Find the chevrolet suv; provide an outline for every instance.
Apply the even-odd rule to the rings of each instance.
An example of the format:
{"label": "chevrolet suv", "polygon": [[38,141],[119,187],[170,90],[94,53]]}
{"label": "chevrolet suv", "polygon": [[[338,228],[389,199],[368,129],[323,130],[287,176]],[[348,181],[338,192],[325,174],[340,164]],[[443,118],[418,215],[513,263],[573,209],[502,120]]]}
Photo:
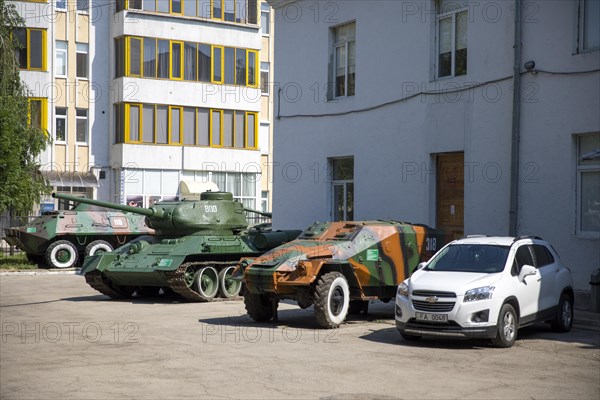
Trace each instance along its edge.
{"label": "chevrolet suv", "polygon": [[421,263],[413,275],[398,286],[395,311],[396,327],[405,340],[417,340],[423,336],[489,338],[497,347],[510,347],[515,343],[518,328],[538,322],[549,322],[555,332],[568,332],[572,327],[574,297],[570,270],[561,263],[556,252],[550,244],[538,237],[505,237],[469,236],[450,243],[438,251],[428,262]]}

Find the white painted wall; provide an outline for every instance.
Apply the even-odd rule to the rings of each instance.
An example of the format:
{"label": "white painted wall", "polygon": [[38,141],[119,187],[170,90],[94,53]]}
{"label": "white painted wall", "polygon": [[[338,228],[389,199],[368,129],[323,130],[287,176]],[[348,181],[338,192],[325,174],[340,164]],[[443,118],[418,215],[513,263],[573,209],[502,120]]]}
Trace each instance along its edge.
{"label": "white painted wall", "polygon": [[[291,2],[276,11],[275,80],[281,89],[281,107],[274,111],[283,117],[274,120],[274,224],[276,228],[301,228],[314,221],[331,219],[331,190],[326,178],[328,158],[354,155],[355,219],[390,218],[435,225],[435,153],[465,151],[465,233],[508,234],[512,103],[512,80],[514,3],[485,1],[470,4],[468,32],[468,74],[462,77],[433,80],[435,54],[433,2],[335,2],[337,8],[325,10],[326,2],[319,2],[320,12],[316,17],[314,2]],[[576,289],[588,289],[589,274],[600,265],[600,240],[575,237],[575,194],[574,133],[600,131],[600,80],[597,72],[579,75],[553,75],[541,73],[523,76],[523,89],[519,233],[539,235],[550,240],[574,273]],[[576,22],[572,1],[534,3],[537,8],[524,14],[523,35],[523,62],[533,59],[539,68],[550,71],[575,71],[599,69],[599,52],[573,56],[573,26]],[[356,95],[333,102],[325,101],[331,26],[356,20]],[[355,111],[406,97],[422,90],[443,90],[486,82],[483,86],[456,94],[420,96],[366,112],[353,112],[343,116],[315,117],[320,114]],[[533,165],[537,172],[531,176]]]}

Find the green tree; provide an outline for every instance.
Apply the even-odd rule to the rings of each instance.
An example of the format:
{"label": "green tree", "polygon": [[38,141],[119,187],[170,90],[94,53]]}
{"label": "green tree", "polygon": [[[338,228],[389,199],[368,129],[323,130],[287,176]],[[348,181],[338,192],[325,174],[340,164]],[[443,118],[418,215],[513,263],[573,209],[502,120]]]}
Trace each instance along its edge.
{"label": "green tree", "polygon": [[24,26],[23,20],[18,14],[13,4],[6,4],[4,0],[0,0],[0,213],[8,210],[15,214],[22,215],[31,212],[35,204],[39,203],[42,195],[50,192],[49,187],[39,172],[38,157],[47,146],[50,141],[49,134],[44,130],[29,123],[29,105],[27,93],[27,89],[20,78],[19,69],[15,55],[20,46],[11,33],[15,28]]}

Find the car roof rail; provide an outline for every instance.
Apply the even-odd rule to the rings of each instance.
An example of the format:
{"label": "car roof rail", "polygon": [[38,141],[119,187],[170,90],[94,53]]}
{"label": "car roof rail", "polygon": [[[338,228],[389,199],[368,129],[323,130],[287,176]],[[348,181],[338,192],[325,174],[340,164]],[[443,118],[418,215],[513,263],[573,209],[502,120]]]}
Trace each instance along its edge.
{"label": "car roof rail", "polygon": [[480,234],[469,234],[471,235],[466,235],[460,238],[461,239],[473,238],[490,237],[490,235]]}
{"label": "car roof rail", "polygon": [[519,241],[517,240],[528,239],[544,240],[544,239],[538,236],[532,235],[519,235],[521,236],[516,236],[513,241],[514,242]]}

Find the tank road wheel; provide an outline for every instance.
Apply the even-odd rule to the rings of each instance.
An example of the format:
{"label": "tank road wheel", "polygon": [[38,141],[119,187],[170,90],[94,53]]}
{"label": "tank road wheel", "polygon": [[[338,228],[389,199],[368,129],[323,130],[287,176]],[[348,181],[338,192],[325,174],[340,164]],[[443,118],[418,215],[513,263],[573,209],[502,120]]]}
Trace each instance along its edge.
{"label": "tank road wheel", "polygon": [[238,295],[241,289],[242,284],[241,281],[231,279],[231,276],[235,268],[236,267],[230,266],[219,271],[218,275],[219,289],[219,293],[221,297],[228,298],[232,298]]}
{"label": "tank road wheel", "polygon": [[194,275],[194,281],[191,288],[199,294],[205,301],[209,301],[213,299],[218,292],[219,286],[219,279],[218,274],[215,268],[211,267],[204,267],[196,271]]}
{"label": "tank road wheel", "polygon": [[74,244],[66,240],[58,240],[49,246],[46,252],[46,261],[50,267],[59,268],[69,268],[73,267],[77,264],[79,257],[78,251]]}
{"label": "tank road wheel", "polygon": [[113,251],[113,246],[109,242],[102,240],[95,240],[90,243],[86,246],[85,253],[85,257],[88,257],[106,252],[110,252]]}
{"label": "tank road wheel", "polygon": [[261,322],[266,322],[272,319],[274,315],[273,312],[273,304],[270,300],[267,295],[254,294],[247,292],[244,295],[244,301],[246,310],[248,314],[254,321]]}
{"label": "tank road wheel", "polygon": [[321,276],[317,283],[314,292],[314,305],[315,315],[318,325],[324,328],[336,328],[344,321],[348,312],[350,295],[349,288],[346,278],[339,272],[330,272]]}

